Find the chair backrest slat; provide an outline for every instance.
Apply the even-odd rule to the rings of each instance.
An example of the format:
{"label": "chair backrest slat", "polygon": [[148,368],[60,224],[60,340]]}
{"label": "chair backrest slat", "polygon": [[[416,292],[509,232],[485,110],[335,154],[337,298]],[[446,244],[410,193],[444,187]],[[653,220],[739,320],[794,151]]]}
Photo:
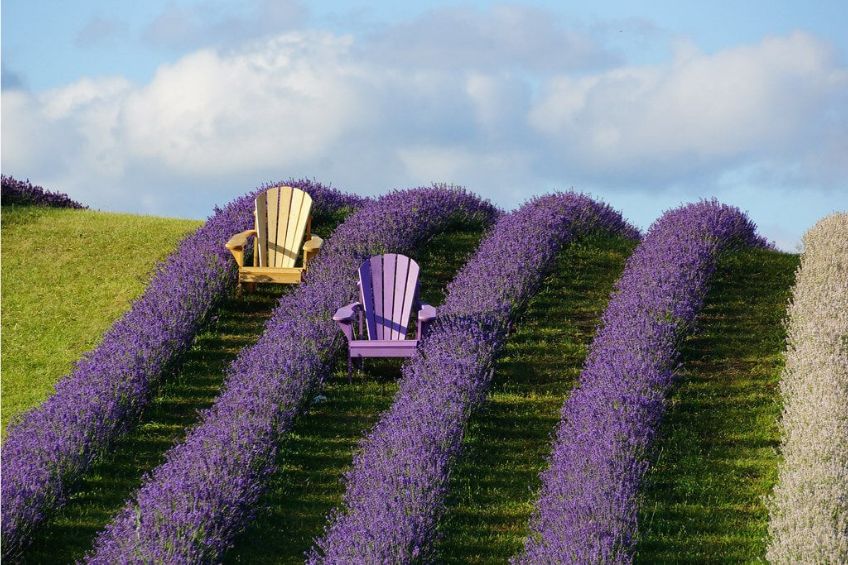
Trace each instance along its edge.
{"label": "chair backrest slat", "polygon": [[395,259],[394,282],[392,291],[394,296],[393,303],[390,310],[388,308],[386,316],[392,320],[392,324],[389,339],[405,339],[406,327],[404,327],[402,332],[399,323],[402,318],[402,313],[404,305],[406,301],[405,292],[410,259],[402,255],[395,255]]}
{"label": "chair backrest slat", "polygon": [[[276,212],[276,228],[273,239],[269,236],[269,256],[268,267],[282,267],[286,257],[286,252],[285,243],[287,230],[291,229],[288,221],[290,205],[292,198],[292,190],[289,186],[271,190],[277,190],[278,194],[279,202]],[[268,197],[269,199],[273,198],[272,194],[269,190]]]}
{"label": "chair backrest slat", "polygon": [[255,218],[257,235],[254,252],[258,254],[258,266],[267,266],[268,218],[266,192],[257,196],[255,206]]}
{"label": "chair backrest slat", "polygon": [[275,188],[270,189],[265,193],[267,217],[267,232],[265,249],[267,259],[264,265],[269,267],[276,266],[277,261],[278,249],[275,243],[277,241],[278,231],[280,227],[279,218],[279,188]]}
{"label": "chair backrest slat", "polygon": [[392,326],[393,318],[392,320],[393,311],[397,254],[383,254],[383,305],[381,310],[377,313],[379,326],[381,325],[383,334],[381,339],[387,340],[392,338],[393,327]]}
{"label": "chair backrest slat", "polygon": [[407,261],[407,271],[405,281],[398,278],[397,285],[403,284],[402,293],[404,297],[402,309],[395,314],[395,319],[401,322],[404,330],[396,339],[405,339],[405,328],[409,321],[412,309],[417,299],[418,289],[418,285],[419,267],[417,263],[406,257]]}
{"label": "chair backrest slat", "polygon": [[371,259],[369,259],[359,268],[360,282],[360,301],[363,307],[365,313],[367,334],[369,339],[377,339],[376,334],[375,308],[374,299],[374,285],[370,263]]}
{"label": "chair backrest slat", "polygon": [[404,340],[413,305],[416,299],[418,277],[420,269],[416,262],[405,256],[396,254],[386,254],[373,257],[363,262],[359,270],[361,300],[365,313],[369,339],[384,340]]}
{"label": "chair backrest slat", "polygon": [[298,253],[302,247],[305,234],[305,229],[312,203],[311,197],[302,191],[297,191],[292,193],[288,219],[288,224],[289,228],[285,240],[285,247],[286,251],[284,264],[280,266],[289,267],[294,266]]}
{"label": "chair backrest slat", "polygon": [[306,227],[311,213],[312,199],[308,194],[299,189],[286,187],[273,187],[258,195],[255,202],[255,210],[257,237],[255,253],[258,253],[258,267],[294,267],[304,241]]}

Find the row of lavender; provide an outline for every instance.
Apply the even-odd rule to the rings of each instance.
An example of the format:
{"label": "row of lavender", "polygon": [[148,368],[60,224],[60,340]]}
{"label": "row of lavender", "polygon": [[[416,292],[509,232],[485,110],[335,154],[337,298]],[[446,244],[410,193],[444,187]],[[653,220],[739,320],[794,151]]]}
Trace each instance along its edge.
{"label": "row of lavender", "polygon": [[[2,449],[3,472],[2,489],[2,551],[4,557],[14,556],[27,544],[33,532],[51,511],[61,505],[73,484],[113,443],[135,423],[166,368],[174,364],[187,349],[204,320],[219,300],[234,288],[236,279],[232,260],[223,244],[234,234],[252,226],[253,194],[248,194],[218,211],[195,233],[184,240],[175,252],[157,267],[154,277],[144,293],[105,335],[100,345],[79,362],[71,374],[57,384],[55,393],[42,405],[25,414],[10,425]],[[294,185],[309,191],[316,203],[316,223],[344,209],[359,207],[364,200],[308,181],[289,181]]]}
{"label": "row of lavender", "polygon": [[516,563],[622,563],[631,562],[637,524],[637,496],[640,482],[648,466],[648,452],[665,408],[667,395],[679,357],[679,343],[691,331],[706,294],[720,252],[739,245],[766,246],[755,234],[755,227],[739,210],[708,200],[668,212],[654,224],[630,258],[602,319],[601,327],[592,344],[578,384],[562,408],[549,468],[543,473],[541,493],[523,553],[512,559]]}
{"label": "row of lavender", "polygon": [[786,364],[781,379],[781,391],[784,403],[782,421],[783,431],[782,448],[783,460],[779,468],[779,479],[770,504],[770,544],[767,555],[771,563],[848,563],[848,214],[841,212],[818,222],[804,237],[804,248],[788,313]]}
{"label": "row of lavender", "polygon": [[18,180],[11,176],[0,175],[0,199],[3,205],[30,205],[67,208],[83,209],[87,207],[72,199],[66,194],[47,190],[40,186],[32,184],[29,180],[23,181]]}
{"label": "row of lavender", "polygon": [[338,306],[352,301],[357,289],[352,275],[367,256],[387,252],[409,253],[453,222],[489,224],[499,214],[491,205],[462,190],[443,187],[394,192],[363,208],[340,226],[314,262],[304,284],[281,299],[257,344],[242,351],[229,369],[224,390],[211,408],[203,413],[199,426],[190,431],[185,441],[167,452],[165,462],[146,477],[140,490],[98,538],[93,554],[87,556],[90,563],[138,562],[216,562],[252,515],[257,501],[274,467],[278,440],[291,429],[292,422],[309,395],[329,372],[332,359],[343,343],[331,315]]}
{"label": "row of lavender", "polygon": [[403,563],[430,557],[438,520],[443,511],[450,469],[460,451],[466,423],[473,410],[483,401],[491,378],[495,357],[503,344],[510,320],[536,290],[564,244],[593,230],[636,238],[640,234],[610,208],[580,195],[569,193],[542,197],[501,219],[452,283],[438,321],[404,369],[400,387],[393,404],[366,439],[348,475],[344,510],[336,512],[323,538],[311,552],[310,563]]}
{"label": "row of lavender", "polygon": [[[494,210],[465,193],[437,188],[389,195],[351,218],[328,244],[304,286],[282,300],[259,344],[241,354],[231,369],[225,391],[187,440],[168,454],[167,462],[149,477],[135,499],[101,536],[91,562],[122,560],[204,561],[217,559],[246,520],[272,468],[276,439],[286,432],[310,390],[326,375],[328,361],[340,342],[327,314],[352,297],[349,272],[360,259],[373,253],[410,249],[448,222],[453,209],[470,221],[490,221]],[[449,469],[460,448],[465,421],[485,395],[495,354],[503,342],[509,319],[533,291],[557,250],[574,235],[593,229],[639,235],[608,208],[576,195],[558,195],[539,199],[503,219],[450,288],[442,319],[428,338],[419,356],[408,366],[394,406],[368,438],[349,478],[345,512],[339,512],[311,556],[312,561],[370,560],[375,557],[404,561],[428,555],[441,512]],[[597,542],[580,555],[626,560],[635,525],[631,492],[645,470],[644,449],[650,443],[676,356],[676,343],[686,333],[699,308],[718,251],[737,243],[761,245],[748,221],[738,211],[712,203],[702,203],[670,213],[656,224],[641,248],[658,239],[634,266],[629,265],[610,308],[630,292],[631,317],[608,312],[576,394],[580,394],[593,363],[617,376],[636,367],[647,370],[642,384],[618,380],[631,387],[618,391],[618,410],[604,416],[602,403],[589,407],[595,418],[611,425],[613,439],[635,438],[637,448],[629,451],[613,441],[603,445],[620,449],[610,457],[620,485],[610,490],[605,511],[612,524],[597,524],[590,499],[584,519],[597,529],[587,534]],[[620,338],[619,346],[635,346],[633,357],[603,366],[594,350],[606,348],[616,354],[627,350],[597,343],[606,332]],[[644,342],[611,331],[609,318],[621,322],[643,321]],[[539,530],[545,499],[534,522],[535,534],[521,560],[544,561],[555,554],[530,555],[534,544],[544,545],[545,533]],[[6,552],[6,481],[4,477],[4,556]],[[297,314],[308,305],[315,314],[298,320]],[[589,401],[610,391],[589,389]],[[675,245],[682,245],[682,257],[674,256]],[[566,423],[566,404],[557,449]],[[676,229],[685,232],[675,240],[670,234]],[[693,289],[681,289],[681,276]],[[646,283],[650,271],[659,279]],[[589,425],[579,428],[595,436]],[[528,233],[538,234],[528,243]]]}

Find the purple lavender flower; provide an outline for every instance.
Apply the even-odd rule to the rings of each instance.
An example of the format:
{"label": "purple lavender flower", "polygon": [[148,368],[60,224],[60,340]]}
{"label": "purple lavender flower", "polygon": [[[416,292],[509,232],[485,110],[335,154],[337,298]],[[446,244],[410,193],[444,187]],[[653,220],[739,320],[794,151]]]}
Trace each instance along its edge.
{"label": "purple lavender flower", "polygon": [[99,536],[93,554],[88,557],[90,563],[141,562],[192,563],[217,561],[234,537],[252,517],[256,503],[274,469],[278,439],[287,432],[312,391],[330,371],[332,360],[344,342],[331,317],[335,309],[356,297],[356,269],[367,256],[387,252],[409,253],[453,221],[490,223],[498,211],[465,191],[443,187],[389,193],[345,220],[317,257],[304,283],[281,299],[257,344],[242,351],[228,371],[224,389],[213,406],[202,414],[201,423],[187,434],[186,440],[166,453],[166,461],[147,476],[135,496]]}
{"label": "purple lavender flower", "polygon": [[[122,435],[134,425],[150,398],[152,389],[168,366],[174,363],[188,348],[205,318],[218,302],[234,288],[236,277],[234,263],[224,245],[230,236],[252,226],[254,192],[239,198],[214,214],[198,231],[184,239],[174,253],[157,267],[155,275],[144,293],[105,335],[101,344],[78,362],[72,373],[57,383],[55,395],[11,423],[2,450],[3,473],[2,488],[2,557],[15,556],[29,541],[34,529],[42,523],[49,512],[61,505],[74,481]],[[360,199],[310,181],[288,181],[308,191],[315,200],[317,218],[360,204]]]}
{"label": "purple lavender flower", "polygon": [[6,175],[0,175],[0,196],[3,205],[15,204],[20,205],[33,205],[64,208],[86,209],[87,207],[71,199],[68,195],[58,192],[49,191],[40,186],[32,185],[29,180],[21,181]]}
{"label": "purple lavender flower", "polygon": [[767,246],[766,242],[755,235],[755,226],[737,209],[709,200],[668,211],[653,226],[629,259],[591,347],[577,387],[564,404],[549,467],[542,475],[541,495],[522,554],[513,559],[513,563],[630,563],[637,524],[636,499],[640,483],[648,465],[647,454],[665,408],[665,400],[679,357],[678,346],[689,333],[700,310],[720,252],[740,245]]}
{"label": "purple lavender flower", "polygon": [[445,305],[440,308],[440,317],[413,357],[404,367],[400,387],[393,404],[362,443],[362,451],[355,457],[353,468],[346,476],[345,508],[334,513],[323,537],[309,555],[309,563],[401,563],[430,558],[439,517],[443,512],[451,465],[460,452],[466,423],[473,410],[485,399],[496,355],[505,341],[509,321],[534,293],[562,247],[577,236],[596,230],[638,238],[638,232],[623,221],[619,213],[582,195],[567,193],[534,199],[519,210],[501,218],[474,255],[449,286]]}

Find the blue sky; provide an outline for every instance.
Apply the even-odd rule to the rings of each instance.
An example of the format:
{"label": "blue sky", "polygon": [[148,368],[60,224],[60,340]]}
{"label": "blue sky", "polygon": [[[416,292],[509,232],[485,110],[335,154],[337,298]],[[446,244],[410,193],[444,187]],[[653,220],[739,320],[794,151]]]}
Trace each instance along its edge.
{"label": "blue sky", "polygon": [[262,182],[306,176],[366,195],[437,182],[461,184],[510,210],[533,195],[559,189],[580,189],[607,201],[644,229],[668,207],[711,196],[746,209],[767,236],[789,251],[795,249],[802,233],[823,215],[848,208],[848,9],[846,2],[604,2],[340,2],[177,0],[72,2],[5,0],[2,4],[2,167],[4,174],[25,178],[101,209],[203,218],[216,206]]}

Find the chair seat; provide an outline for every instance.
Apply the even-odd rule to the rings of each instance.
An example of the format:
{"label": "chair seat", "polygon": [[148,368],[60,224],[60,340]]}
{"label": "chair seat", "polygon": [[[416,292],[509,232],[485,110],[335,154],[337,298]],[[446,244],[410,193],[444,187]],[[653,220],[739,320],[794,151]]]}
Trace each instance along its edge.
{"label": "chair seat", "polygon": [[302,281],[304,269],[297,267],[286,268],[274,267],[243,267],[239,269],[239,282],[245,282],[272,283],[299,283]]}
{"label": "chair seat", "polygon": [[418,341],[418,339],[412,340],[353,340],[349,342],[350,358],[392,357],[401,358],[414,356]]}

